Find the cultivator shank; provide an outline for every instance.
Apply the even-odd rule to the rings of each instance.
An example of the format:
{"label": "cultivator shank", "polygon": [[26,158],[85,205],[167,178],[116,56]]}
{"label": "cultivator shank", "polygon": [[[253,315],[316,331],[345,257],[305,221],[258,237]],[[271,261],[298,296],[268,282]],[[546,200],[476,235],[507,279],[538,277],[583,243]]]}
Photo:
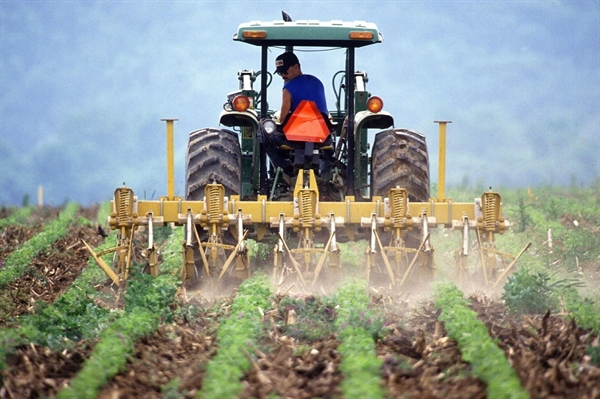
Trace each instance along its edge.
{"label": "cultivator shank", "polygon": [[[91,253],[99,265],[113,281],[117,285],[128,278],[130,270],[132,250],[132,244],[133,236],[139,224],[138,215],[134,211],[135,198],[131,189],[126,187],[115,189],[113,204],[113,211],[110,216],[109,225],[112,230],[118,230],[118,241],[117,246],[97,253],[84,241],[85,246]],[[158,275],[157,265],[156,248],[151,244],[151,262],[154,261],[150,268],[151,274],[155,276]],[[114,253],[116,258],[114,262],[115,266],[114,271],[101,257],[109,253]]]}
{"label": "cultivator shank", "polygon": [[[472,279],[472,273],[476,273],[486,286],[491,285],[496,286],[507,274],[519,258],[529,246],[525,247],[518,256],[498,251],[495,244],[495,234],[502,234],[508,229],[509,225],[502,216],[500,194],[493,192],[485,192],[481,198],[475,200],[475,211],[472,217],[465,215],[460,219],[452,221],[452,229],[460,231],[462,235],[460,248],[455,252],[456,268],[456,274],[459,281],[468,281]],[[470,271],[467,260],[471,250],[471,232],[474,232],[477,244],[475,248],[478,264],[474,272]],[[508,259],[512,260],[511,264],[507,264]]]}
{"label": "cultivator shank", "polygon": [[[305,171],[301,170],[295,185],[293,205],[293,213],[286,215],[283,211],[276,217],[270,217],[270,227],[278,231],[278,242],[274,255],[274,277],[276,281],[282,282],[287,271],[284,260],[287,252],[298,276],[299,282],[303,285],[307,284],[306,279],[312,277],[312,285],[314,286],[322,270],[325,260],[329,258],[328,269],[330,277],[339,277],[340,269],[339,248],[335,237],[336,231],[336,225],[344,226],[343,217],[336,218],[332,211],[322,216],[319,212],[319,193],[315,176],[312,170]],[[324,247],[316,247],[314,240],[314,234],[324,229],[329,229],[329,238]],[[298,247],[290,250],[285,240],[288,229],[297,234],[298,240]],[[315,258],[319,259],[317,263],[313,262]]]}
{"label": "cultivator shank", "polygon": [[[397,284],[396,277],[401,277],[399,284],[403,285],[417,261],[422,269],[431,269],[428,274],[432,273],[433,267],[432,257],[434,252],[429,240],[429,227],[436,227],[436,219],[427,217],[426,204],[420,209],[416,203],[413,208],[418,216],[413,217],[409,210],[408,192],[404,189],[397,187],[389,190],[388,195],[383,201],[384,207],[383,216],[378,216],[374,211],[369,218],[361,218],[361,227],[370,227],[371,237],[367,258],[368,272],[376,262],[376,256],[379,251],[392,285]],[[418,248],[408,247],[405,242],[408,234],[413,231],[420,233],[420,244]],[[388,245],[383,245],[378,231],[382,231],[389,239]],[[408,262],[410,253],[412,260]]]}

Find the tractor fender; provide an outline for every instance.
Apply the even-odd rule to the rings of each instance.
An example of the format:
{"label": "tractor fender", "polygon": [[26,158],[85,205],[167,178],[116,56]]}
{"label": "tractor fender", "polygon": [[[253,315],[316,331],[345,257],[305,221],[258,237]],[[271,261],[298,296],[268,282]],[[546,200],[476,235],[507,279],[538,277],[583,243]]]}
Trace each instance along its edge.
{"label": "tractor fender", "polygon": [[238,126],[239,127],[252,127],[256,132],[258,129],[259,121],[257,112],[253,110],[249,110],[244,112],[234,111],[229,111],[223,110],[219,117],[219,123],[225,126],[230,127]]}
{"label": "tractor fender", "polygon": [[390,113],[385,111],[381,111],[377,113],[373,113],[369,111],[360,111],[356,113],[355,120],[355,125],[354,129],[356,133],[362,129],[374,128],[379,129],[385,129],[393,126],[394,122],[393,118]]}

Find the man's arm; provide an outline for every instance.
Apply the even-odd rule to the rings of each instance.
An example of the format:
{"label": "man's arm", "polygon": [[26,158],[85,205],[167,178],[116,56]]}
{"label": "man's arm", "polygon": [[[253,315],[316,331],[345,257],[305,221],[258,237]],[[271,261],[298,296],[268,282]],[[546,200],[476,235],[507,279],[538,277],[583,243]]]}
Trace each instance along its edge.
{"label": "man's arm", "polygon": [[280,123],[283,123],[285,121],[288,114],[290,112],[292,99],[290,92],[286,89],[284,88],[282,91],[282,100],[280,112]]}

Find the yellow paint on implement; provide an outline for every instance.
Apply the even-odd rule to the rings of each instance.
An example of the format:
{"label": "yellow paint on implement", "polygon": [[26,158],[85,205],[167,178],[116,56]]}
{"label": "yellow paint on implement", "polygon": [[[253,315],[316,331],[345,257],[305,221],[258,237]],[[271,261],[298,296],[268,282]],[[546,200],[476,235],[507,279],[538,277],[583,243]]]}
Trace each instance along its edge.
{"label": "yellow paint on implement", "polygon": [[82,238],[82,241],[85,246],[94,258],[98,264],[117,286],[121,285],[120,284],[119,278],[117,274],[112,270],[100,256],[96,254],[92,247],[84,240]]}

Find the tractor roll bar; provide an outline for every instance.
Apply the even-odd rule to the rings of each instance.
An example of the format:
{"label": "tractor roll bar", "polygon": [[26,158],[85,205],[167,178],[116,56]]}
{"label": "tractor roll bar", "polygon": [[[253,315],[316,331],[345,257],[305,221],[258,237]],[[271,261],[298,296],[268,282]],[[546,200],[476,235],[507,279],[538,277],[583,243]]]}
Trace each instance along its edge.
{"label": "tractor roll bar", "polygon": [[[267,91],[268,61],[268,46],[264,45],[261,48],[261,102],[260,117],[261,121],[267,117],[268,109]],[[267,179],[267,161],[265,145],[262,141],[259,145],[260,156],[259,159],[260,164],[259,171],[259,191],[261,195],[267,194],[267,187],[266,183]]]}
{"label": "tractor roll bar", "polygon": [[355,59],[355,47],[348,47],[347,50],[346,77],[346,83],[348,88],[347,93],[347,101],[348,109],[347,116],[348,120],[347,133],[348,137],[347,182],[347,195],[355,195],[354,190],[354,175],[355,153],[354,122],[354,112],[355,108],[354,99],[354,89],[355,83],[354,79]]}

